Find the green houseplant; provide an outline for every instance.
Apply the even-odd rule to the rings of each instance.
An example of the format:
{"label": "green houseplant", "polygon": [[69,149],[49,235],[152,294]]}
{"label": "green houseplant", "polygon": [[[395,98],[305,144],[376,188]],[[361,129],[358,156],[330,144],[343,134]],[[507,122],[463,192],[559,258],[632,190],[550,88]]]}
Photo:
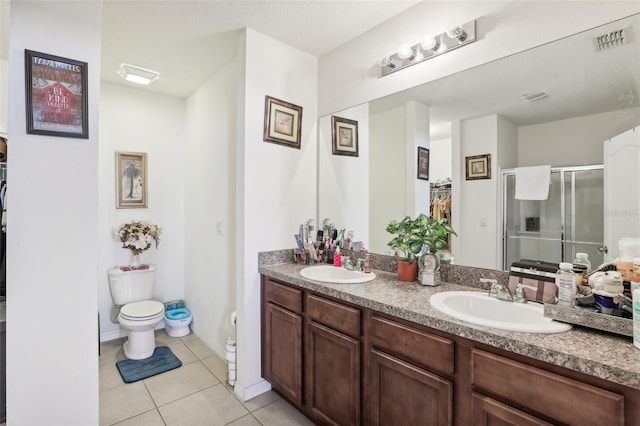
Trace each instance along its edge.
{"label": "green houseplant", "polygon": [[386,231],[396,236],[387,244],[393,249],[400,250],[405,254],[406,262],[413,271],[407,273],[413,276],[406,279],[401,278],[400,271],[403,261],[399,261],[399,279],[403,281],[413,281],[416,275],[415,271],[417,266],[416,261],[418,256],[422,251],[425,246],[431,251],[443,250],[448,248],[448,238],[449,234],[457,235],[452,227],[447,223],[446,219],[434,219],[421,213],[414,219],[406,215],[401,221],[391,220],[387,227]]}

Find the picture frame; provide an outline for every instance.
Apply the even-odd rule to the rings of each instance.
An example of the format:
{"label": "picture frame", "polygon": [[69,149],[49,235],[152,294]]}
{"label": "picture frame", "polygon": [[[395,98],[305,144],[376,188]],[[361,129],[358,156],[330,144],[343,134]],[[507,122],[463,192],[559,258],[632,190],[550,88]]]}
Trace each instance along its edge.
{"label": "picture frame", "polygon": [[424,180],[429,180],[429,149],[422,147],[417,147],[417,178]]}
{"label": "picture frame", "polygon": [[471,156],[465,157],[466,171],[466,180],[489,179],[491,178],[491,159],[490,154],[486,154],[482,155]]}
{"label": "picture frame", "polygon": [[359,156],[358,135],[358,122],[350,119],[332,116],[332,154],[357,157]]}
{"label": "picture frame", "polygon": [[264,141],[299,149],[301,145],[301,128],[303,108],[288,102],[271,97],[267,95],[265,99],[264,131],[263,138]]}
{"label": "picture frame", "polygon": [[147,208],[147,153],[139,152],[122,152],[116,151],[116,189],[117,203],[116,207],[119,209],[130,208]]}
{"label": "picture frame", "polygon": [[26,120],[28,134],[89,139],[88,121],[88,90],[87,63],[57,56],[25,49]]}

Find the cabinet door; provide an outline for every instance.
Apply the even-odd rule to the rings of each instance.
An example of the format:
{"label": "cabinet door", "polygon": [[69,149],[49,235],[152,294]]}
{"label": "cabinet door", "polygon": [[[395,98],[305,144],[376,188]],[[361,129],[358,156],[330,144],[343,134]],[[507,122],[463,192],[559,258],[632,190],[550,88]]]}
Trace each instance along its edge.
{"label": "cabinet door", "polygon": [[374,425],[434,425],[443,426],[452,424],[452,402],[453,386],[451,382],[384,353],[372,349],[369,354],[370,369],[369,374],[369,394],[367,414],[367,424]]}
{"label": "cabinet door", "polygon": [[306,373],[307,383],[306,387],[307,403],[312,417],[322,424],[353,425],[360,425],[360,360],[361,354],[359,341],[316,323],[309,321],[307,325],[306,342]]}
{"label": "cabinet door", "polygon": [[530,415],[486,396],[476,393],[472,393],[472,408],[473,424],[479,426],[551,426],[551,424]]}
{"label": "cabinet door", "polygon": [[300,406],[302,402],[302,317],[271,303],[266,303],[265,325],[266,329],[264,354],[265,358],[265,378],[279,391],[293,402]]}

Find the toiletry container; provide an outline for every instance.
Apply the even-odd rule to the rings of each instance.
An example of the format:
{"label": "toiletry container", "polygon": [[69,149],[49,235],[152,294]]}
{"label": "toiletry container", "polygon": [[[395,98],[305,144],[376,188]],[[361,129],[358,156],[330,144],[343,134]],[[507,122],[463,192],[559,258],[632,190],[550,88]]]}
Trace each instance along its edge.
{"label": "toiletry container", "polygon": [[588,274],[592,269],[591,263],[588,259],[588,254],[586,253],[576,253],[576,258],[572,263],[575,265],[581,265],[586,266],[586,273]]}
{"label": "toiletry container", "polygon": [[340,246],[338,246],[337,245],[336,250],[333,256],[333,265],[337,267],[341,267],[342,265],[342,261],[341,257]]}
{"label": "toiletry container", "polygon": [[[367,273],[371,273],[371,263],[370,254],[368,253],[366,253],[364,257],[364,272]],[[638,260],[640,261],[640,257]]]}
{"label": "toiletry container", "polygon": [[575,304],[577,277],[573,271],[573,267],[572,263],[564,262],[559,263],[560,268],[557,272],[555,282],[558,288],[558,293],[559,305],[567,307],[573,307]]}
{"label": "toiletry container", "polygon": [[640,349],[640,289],[638,284],[632,291],[633,313],[633,345]]}

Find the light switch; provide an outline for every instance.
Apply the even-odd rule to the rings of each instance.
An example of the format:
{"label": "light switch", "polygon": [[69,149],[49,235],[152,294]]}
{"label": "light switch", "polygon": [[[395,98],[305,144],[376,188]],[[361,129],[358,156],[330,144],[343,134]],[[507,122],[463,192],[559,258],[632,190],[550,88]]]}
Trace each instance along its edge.
{"label": "light switch", "polygon": [[217,222],[216,225],[217,229],[217,233],[218,235],[222,235],[223,234],[222,229],[222,224],[221,222]]}
{"label": "light switch", "polygon": [[485,218],[481,218],[480,221],[480,226],[482,227],[486,227],[487,225],[487,219]]}

